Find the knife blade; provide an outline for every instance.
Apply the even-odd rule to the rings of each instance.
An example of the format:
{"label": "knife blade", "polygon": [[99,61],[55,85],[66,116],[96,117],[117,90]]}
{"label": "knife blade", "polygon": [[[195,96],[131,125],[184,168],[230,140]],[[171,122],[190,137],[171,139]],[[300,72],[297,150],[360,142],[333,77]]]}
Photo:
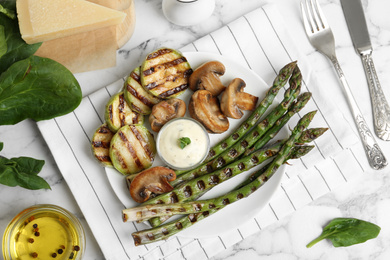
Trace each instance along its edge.
{"label": "knife blade", "polygon": [[344,14],[351,37],[355,48],[360,55],[364,51],[372,50],[372,47],[368,30],[363,9],[362,5],[360,0],[341,0],[342,9]]}
{"label": "knife blade", "polygon": [[390,141],[390,107],[387,102],[381,87],[374,65],[372,57],[372,47],[361,0],[340,0],[342,8],[347,24],[355,50],[360,56],[362,60],[370,92],[371,102],[373,111],[374,125],[374,129],[377,136],[383,140]]}

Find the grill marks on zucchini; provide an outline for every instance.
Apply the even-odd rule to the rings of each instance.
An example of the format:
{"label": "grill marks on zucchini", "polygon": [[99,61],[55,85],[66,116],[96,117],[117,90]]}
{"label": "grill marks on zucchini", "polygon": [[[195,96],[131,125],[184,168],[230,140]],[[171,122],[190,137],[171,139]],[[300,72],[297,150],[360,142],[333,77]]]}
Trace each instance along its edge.
{"label": "grill marks on zucchini", "polygon": [[166,48],[161,48],[149,54],[144,61],[141,70],[141,80],[143,87],[153,95],[157,97],[165,99],[177,97],[189,87],[188,80],[189,77],[192,73],[192,69],[184,56],[179,52],[175,50]]}
{"label": "grill marks on zucchini", "polygon": [[108,127],[107,124],[103,124],[96,130],[92,138],[92,150],[94,155],[99,162],[106,166],[112,166],[112,163],[109,154],[110,143],[112,138],[114,134]]}
{"label": "grill marks on zucchini", "polygon": [[118,131],[112,138],[110,146],[110,157],[115,168],[120,172],[124,174],[134,174],[148,168],[152,165],[156,153],[155,142],[152,135],[146,127],[138,125],[126,125],[118,130]]}
{"label": "grill marks on zucchini", "polygon": [[142,87],[140,75],[140,67],[138,67],[132,71],[126,81],[124,91],[124,96],[131,109],[136,112],[141,114],[146,115],[150,114],[153,106],[161,101],[161,99],[154,96],[148,92]]}
{"label": "grill marks on zucchini", "polygon": [[138,125],[143,124],[144,120],[144,116],[140,114],[131,110],[130,106],[127,103],[124,97],[124,93],[120,92],[111,98],[106,106],[105,115],[105,120],[109,128],[114,132],[118,131],[119,128],[126,125]]}
{"label": "grill marks on zucchini", "polygon": [[[123,132],[119,131],[118,134],[120,139],[123,143],[127,149],[130,156],[131,156],[132,160],[131,162],[134,162],[134,165],[139,168],[140,168],[143,166],[137,155],[137,154],[133,146],[133,143],[129,141]],[[121,157],[120,159],[122,167],[126,167],[126,164],[125,164],[123,159]]]}

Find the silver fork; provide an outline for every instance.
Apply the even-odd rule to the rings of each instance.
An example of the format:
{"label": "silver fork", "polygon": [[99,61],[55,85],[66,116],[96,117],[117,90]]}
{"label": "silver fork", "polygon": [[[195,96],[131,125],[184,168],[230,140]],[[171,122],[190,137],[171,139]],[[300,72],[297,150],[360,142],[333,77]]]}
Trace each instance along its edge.
{"label": "silver fork", "polygon": [[314,48],[330,59],[336,71],[346,96],[357,128],[367,156],[368,161],[371,167],[378,170],[383,168],[387,165],[387,161],[364,119],[352,94],[352,92],[349,86],[335,54],[335,43],[333,34],[319,5],[317,0],[306,0],[300,3],[305,30],[310,42]]}

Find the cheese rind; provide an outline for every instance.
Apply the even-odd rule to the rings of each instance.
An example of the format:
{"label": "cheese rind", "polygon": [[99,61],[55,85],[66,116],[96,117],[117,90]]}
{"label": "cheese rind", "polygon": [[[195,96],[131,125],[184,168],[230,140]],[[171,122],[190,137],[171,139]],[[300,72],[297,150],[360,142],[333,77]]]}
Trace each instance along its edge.
{"label": "cheese rind", "polygon": [[129,8],[130,6],[133,2],[133,0],[87,0],[87,1],[113,9],[122,11]]}
{"label": "cheese rind", "polygon": [[122,23],[126,15],[125,13],[92,3],[87,1],[81,0],[16,0],[20,32],[23,39],[30,44],[59,38],[75,34],[94,30],[109,26],[116,25]]}
{"label": "cheese rind", "polygon": [[131,0],[131,3],[129,7],[125,10],[122,12],[126,13],[126,17],[122,23],[116,26],[117,47],[118,49],[120,48],[127,43],[133,34],[135,29],[136,19],[135,8],[133,0]]}

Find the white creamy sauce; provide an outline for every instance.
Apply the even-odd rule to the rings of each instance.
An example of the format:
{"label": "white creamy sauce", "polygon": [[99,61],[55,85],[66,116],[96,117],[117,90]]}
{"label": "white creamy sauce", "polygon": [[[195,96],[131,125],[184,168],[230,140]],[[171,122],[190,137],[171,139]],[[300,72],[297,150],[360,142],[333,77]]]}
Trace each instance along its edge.
{"label": "white creamy sauce", "polygon": [[[204,157],[208,150],[208,134],[195,122],[185,119],[180,120],[176,120],[167,125],[160,134],[158,148],[160,152],[160,156],[169,164],[173,167],[184,168],[190,167],[200,162]],[[180,146],[179,139],[183,137],[190,137],[191,143],[182,149]]]}

